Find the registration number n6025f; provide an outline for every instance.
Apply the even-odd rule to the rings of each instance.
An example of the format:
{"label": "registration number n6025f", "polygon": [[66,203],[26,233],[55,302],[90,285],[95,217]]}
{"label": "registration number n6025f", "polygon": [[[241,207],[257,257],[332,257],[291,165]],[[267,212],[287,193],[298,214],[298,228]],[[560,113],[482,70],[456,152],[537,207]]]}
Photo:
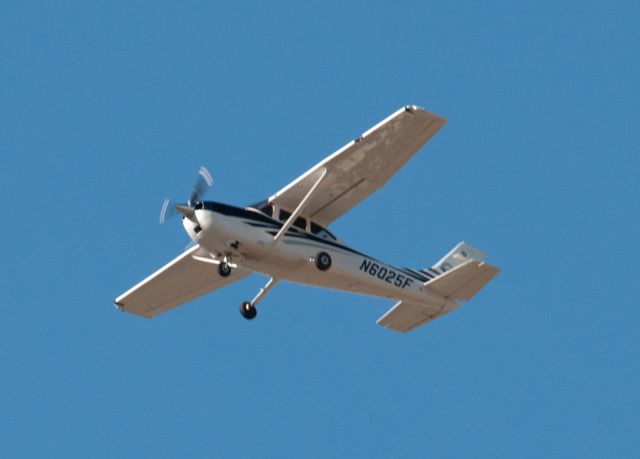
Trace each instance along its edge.
{"label": "registration number n6025f", "polygon": [[402,289],[403,289],[412,284],[413,280],[405,275],[401,274],[390,268],[381,265],[371,260],[363,259],[361,264],[359,270],[365,272],[370,275]]}

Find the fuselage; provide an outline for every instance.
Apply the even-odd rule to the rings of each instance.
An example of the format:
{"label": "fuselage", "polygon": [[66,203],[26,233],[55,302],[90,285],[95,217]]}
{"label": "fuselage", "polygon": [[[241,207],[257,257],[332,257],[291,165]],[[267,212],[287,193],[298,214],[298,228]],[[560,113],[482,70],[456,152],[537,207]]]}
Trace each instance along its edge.
{"label": "fuselage", "polygon": [[[242,208],[208,201],[195,204],[195,219],[183,218],[183,224],[190,237],[217,259],[225,258],[236,265],[249,270],[262,273],[279,281],[284,280],[307,285],[333,289],[405,301],[435,304],[445,306],[446,300],[424,288],[423,284],[431,279],[423,273],[408,269],[395,267],[348,247],[333,237],[331,233],[316,225],[321,230],[314,233],[292,225],[281,240],[274,242],[274,237],[282,227],[284,223],[254,208]],[[330,269],[320,271],[314,262],[319,253],[328,253],[332,260]]]}

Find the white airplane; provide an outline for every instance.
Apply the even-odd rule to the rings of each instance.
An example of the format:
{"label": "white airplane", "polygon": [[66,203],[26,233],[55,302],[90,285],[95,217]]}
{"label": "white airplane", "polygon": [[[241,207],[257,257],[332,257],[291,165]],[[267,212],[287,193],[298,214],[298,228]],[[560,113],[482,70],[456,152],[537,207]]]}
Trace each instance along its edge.
{"label": "white airplane", "polygon": [[[327,229],[328,225],[386,183],[447,121],[443,118],[412,105],[400,109],[322,161],[265,201],[246,207],[238,207],[200,199],[212,182],[211,176],[205,168],[199,170],[199,180],[187,204],[173,206],[182,216],[183,226],[195,245],[117,298],[114,305],[121,310],[149,318],[255,273],[262,273],[270,279],[252,300],[240,304],[241,315],[248,320],[256,317],[256,306],[278,282],[284,281],[392,299],[398,301],[376,323],[397,332],[407,332],[455,309],[463,302],[470,299],[499,272],[499,268],[483,263],[484,253],[462,241],[429,269],[412,269],[395,267],[347,246]],[[161,221],[169,208],[167,199],[161,213]]]}

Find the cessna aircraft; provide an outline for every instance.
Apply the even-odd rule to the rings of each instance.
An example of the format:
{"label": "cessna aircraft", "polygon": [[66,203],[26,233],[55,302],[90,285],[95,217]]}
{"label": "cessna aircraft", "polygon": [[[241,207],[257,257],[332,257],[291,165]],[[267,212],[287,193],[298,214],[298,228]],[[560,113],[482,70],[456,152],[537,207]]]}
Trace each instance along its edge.
{"label": "cessna aircraft", "polygon": [[266,284],[251,301],[245,301],[239,306],[242,317],[253,320],[257,313],[256,306],[279,281],[286,281],[392,299],[398,302],[376,322],[381,326],[400,332],[407,332],[455,309],[463,302],[470,299],[499,272],[499,268],[484,263],[484,253],[464,242],[458,244],[438,262],[426,269],[411,269],[392,266],[347,246],[328,230],[328,225],[382,186],[446,123],[445,119],[411,104],[400,109],[325,159],[264,201],[247,207],[238,207],[200,199],[213,180],[204,166],[199,171],[198,181],[187,203],[170,206],[166,199],[161,214],[161,223],[169,210],[181,214],[183,226],[194,244],[178,257],[118,297],[114,304],[121,310],[149,318],[257,272],[268,276]]}

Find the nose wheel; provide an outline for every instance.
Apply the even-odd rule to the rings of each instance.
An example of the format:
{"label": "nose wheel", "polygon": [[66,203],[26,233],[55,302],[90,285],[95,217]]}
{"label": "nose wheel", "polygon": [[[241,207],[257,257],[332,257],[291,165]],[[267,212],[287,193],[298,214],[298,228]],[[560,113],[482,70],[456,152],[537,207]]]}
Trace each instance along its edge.
{"label": "nose wheel", "polygon": [[218,272],[221,277],[228,277],[231,273],[231,268],[227,262],[226,261],[221,263],[218,266]]}
{"label": "nose wheel", "polygon": [[248,302],[243,302],[240,306],[240,312],[243,317],[248,320],[251,320],[255,318],[257,314],[257,310],[254,305],[247,301]]}

